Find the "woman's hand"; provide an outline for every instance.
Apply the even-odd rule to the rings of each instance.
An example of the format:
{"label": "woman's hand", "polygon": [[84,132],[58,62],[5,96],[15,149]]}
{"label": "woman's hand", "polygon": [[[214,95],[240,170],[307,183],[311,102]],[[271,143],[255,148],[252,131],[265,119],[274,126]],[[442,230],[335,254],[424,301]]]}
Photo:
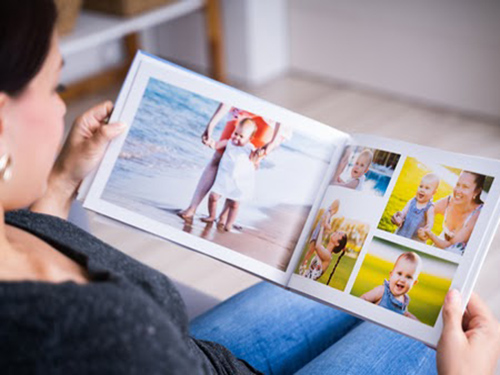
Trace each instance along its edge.
{"label": "woman's hand", "polygon": [[113,109],[113,102],[107,101],[96,106],[77,118],[56,161],[49,177],[47,193],[31,207],[33,211],[55,215],[67,219],[71,203],[81,182],[98,164],[102,158],[109,142],[124,131],[126,125],[121,123],[105,124]]}
{"label": "woman's hand", "polygon": [[261,147],[256,150],[256,153],[262,158],[268,155],[274,150],[275,146],[274,141],[272,141],[265,144]]}
{"label": "woman's hand", "polygon": [[260,163],[263,158],[263,156],[260,156],[258,152],[258,150],[255,150],[250,153],[249,159],[254,165],[256,169],[258,169],[260,165]]}
{"label": "woman's hand", "polygon": [[215,142],[211,137],[211,133],[207,127],[203,133],[201,139],[203,144],[209,147],[211,147],[210,144]]}
{"label": "woman's hand", "polygon": [[495,368],[500,355],[500,326],[491,311],[477,295],[473,294],[464,314],[461,313],[461,297],[458,291],[452,289],[446,297],[443,309],[443,316],[444,328],[437,349],[437,366],[439,375],[482,374],[494,374]]}
{"label": "woman's hand", "polygon": [[107,101],[92,108],[76,119],[60,154],[56,161],[53,172],[63,178],[76,189],[82,181],[98,164],[102,158],[109,142],[124,131],[126,125],[121,123],[105,124],[113,109],[113,102]]}
{"label": "woman's hand", "polygon": [[208,147],[212,149],[216,149],[216,141],[214,139],[210,138],[209,138],[205,141],[202,142]]}

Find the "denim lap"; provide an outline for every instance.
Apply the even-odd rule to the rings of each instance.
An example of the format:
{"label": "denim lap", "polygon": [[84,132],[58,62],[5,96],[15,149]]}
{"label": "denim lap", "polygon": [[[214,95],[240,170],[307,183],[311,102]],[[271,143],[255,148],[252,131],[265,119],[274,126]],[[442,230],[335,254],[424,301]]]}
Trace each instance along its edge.
{"label": "denim lap", "polygon": [[417,341],[370,323],[363,323],[358,319],[335,309],[268,283],[262,282],[234,296],[192,321],[190,326],[191,334],[196,338],[216,342],[225,346],[237,357],[243,359],[259,370],[267,374],[291,374],[297,372],[302,375],[329,374],[430,374],[436,373],[435,364],[435,351]]}
{"label": "denim lap", "polygon": [[194,337],[219,343],[226,347],[237,357],[243,359],[259,370],[267,374],[286,374],[293,373],[309,362],[342,337],[361,321],[358,319],[327,306],[268,283],[259,283],[227,300],[191,322],[190,329]]}
{"label": "denim lap", "polygon": [[359,325],[299,371],[296,375],[314,375],[318,374],[325,375],[354,375],[401,374],[410,375],[423,374],[428,375],[437,374],[435,351],[420,342],[371,323],[366,322]]}

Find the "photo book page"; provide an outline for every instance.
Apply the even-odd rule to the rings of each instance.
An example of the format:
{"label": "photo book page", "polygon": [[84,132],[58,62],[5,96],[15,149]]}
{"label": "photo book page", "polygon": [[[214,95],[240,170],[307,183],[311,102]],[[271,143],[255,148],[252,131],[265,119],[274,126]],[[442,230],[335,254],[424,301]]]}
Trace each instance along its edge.
{"label": "photo book page", "polygon": [[84,199],[84,207],[200,252],[285,286],[294,269],[290,262],[313,207],[322,195],[349,135],[152,56],[140,52],[136,57],[120,93],[110,121],[120,121],[128,124],[127,132],[111,143],[96,173],[85,181],[80,192],[80,199]]}
{"label": "photo book page", "polygon": [[407,143],[368,135],[350,135],[145,53],[138,52],[118,97],[110,122],[121,121],[128,125],[127,131],[111,143],[98,169],[84,181],[78,196],[86,208],[207,255],[325,303],[407,335],[435,347],[442,329],[441,313],[445,296],[451,288],[458,288],[464,296],[464,306],[469,298],[499,221],[500,161],[447,152]]}
{"label": "photo book page", "polygon": [[441,312],[445,296],[452,287],[461,290],[466,304],[497,226],[499,217],[498,205],[500,190],[500,162],[447,152],[374,136],[356,135],[345,148],[321,201],[315,210],[306,238],[292,260],[295,270],[288,287],[356,315],[418,339],[433,347],[437,345],[442,328]]}

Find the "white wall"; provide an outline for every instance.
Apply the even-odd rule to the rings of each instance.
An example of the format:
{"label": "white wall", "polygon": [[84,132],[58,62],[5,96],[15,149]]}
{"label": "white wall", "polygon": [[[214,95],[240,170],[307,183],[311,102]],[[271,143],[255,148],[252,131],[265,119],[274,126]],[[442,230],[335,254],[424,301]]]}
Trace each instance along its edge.
{"label": "white wall", "polygon": [[113,42],[115,43],[108,43],[92,49],[67,56],[63,56],[65,61],[65,65],[62,71],[61,82],[65,84],[73,83],[111,67],[119,65],[123,62],[124,56],[124,47],[122,43]]}
{"label": "white wall", "polygon": [[[221,0],[222,17],[221,18],[225,39],[224,43],[227,75],[230,81],[250,85],[258,85],[286,72],[289,66],[288,21],[287,0]],[[199,11],[170,22],[142,33],[143,49],[208,74],[209,70],[205,18],[203,12]],[[67,62],[63,79],[66,83],[76,81],[86,74],[91,74],[120,62],[123,58],[123,49],[118,41],[77,55],[66,57]]]}
{"label": "white wall", "polygon": [[295,70],[350,83],[354,83],[436,104],[492,116],[500,117],[500,1],[492,0],[426,0],[412,1],[390,0],[361,0],[353,1],[331,0],[290,0],[290,33],[291,67]]}
{"label": "white wall", "polygon": [[[221,4],[227,74],[230,81],[251,85],[259,85],[287,71],[289,66],[288,19],[287,0],[222,0]],[[159,42],[156,52],[167,58],[182,62],[203,71],[208,72],[208,54],[206,49],[205,28],[205,20],[202,13],[198,12],[160,27],[154,31]]]}

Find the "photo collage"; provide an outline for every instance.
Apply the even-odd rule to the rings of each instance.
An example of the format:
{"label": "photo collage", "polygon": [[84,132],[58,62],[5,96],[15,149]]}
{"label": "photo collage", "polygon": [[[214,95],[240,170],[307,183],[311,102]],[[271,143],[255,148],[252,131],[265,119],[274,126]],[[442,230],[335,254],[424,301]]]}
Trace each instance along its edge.
{"label": "photo collage", "polygon": [[494,178],[467,170],[456,168],[374,148],[347,145],[317,213],[294,274],[310,279],[358,298],[362,300],[432,327],[435,325],[451,283],[471,237]]}

